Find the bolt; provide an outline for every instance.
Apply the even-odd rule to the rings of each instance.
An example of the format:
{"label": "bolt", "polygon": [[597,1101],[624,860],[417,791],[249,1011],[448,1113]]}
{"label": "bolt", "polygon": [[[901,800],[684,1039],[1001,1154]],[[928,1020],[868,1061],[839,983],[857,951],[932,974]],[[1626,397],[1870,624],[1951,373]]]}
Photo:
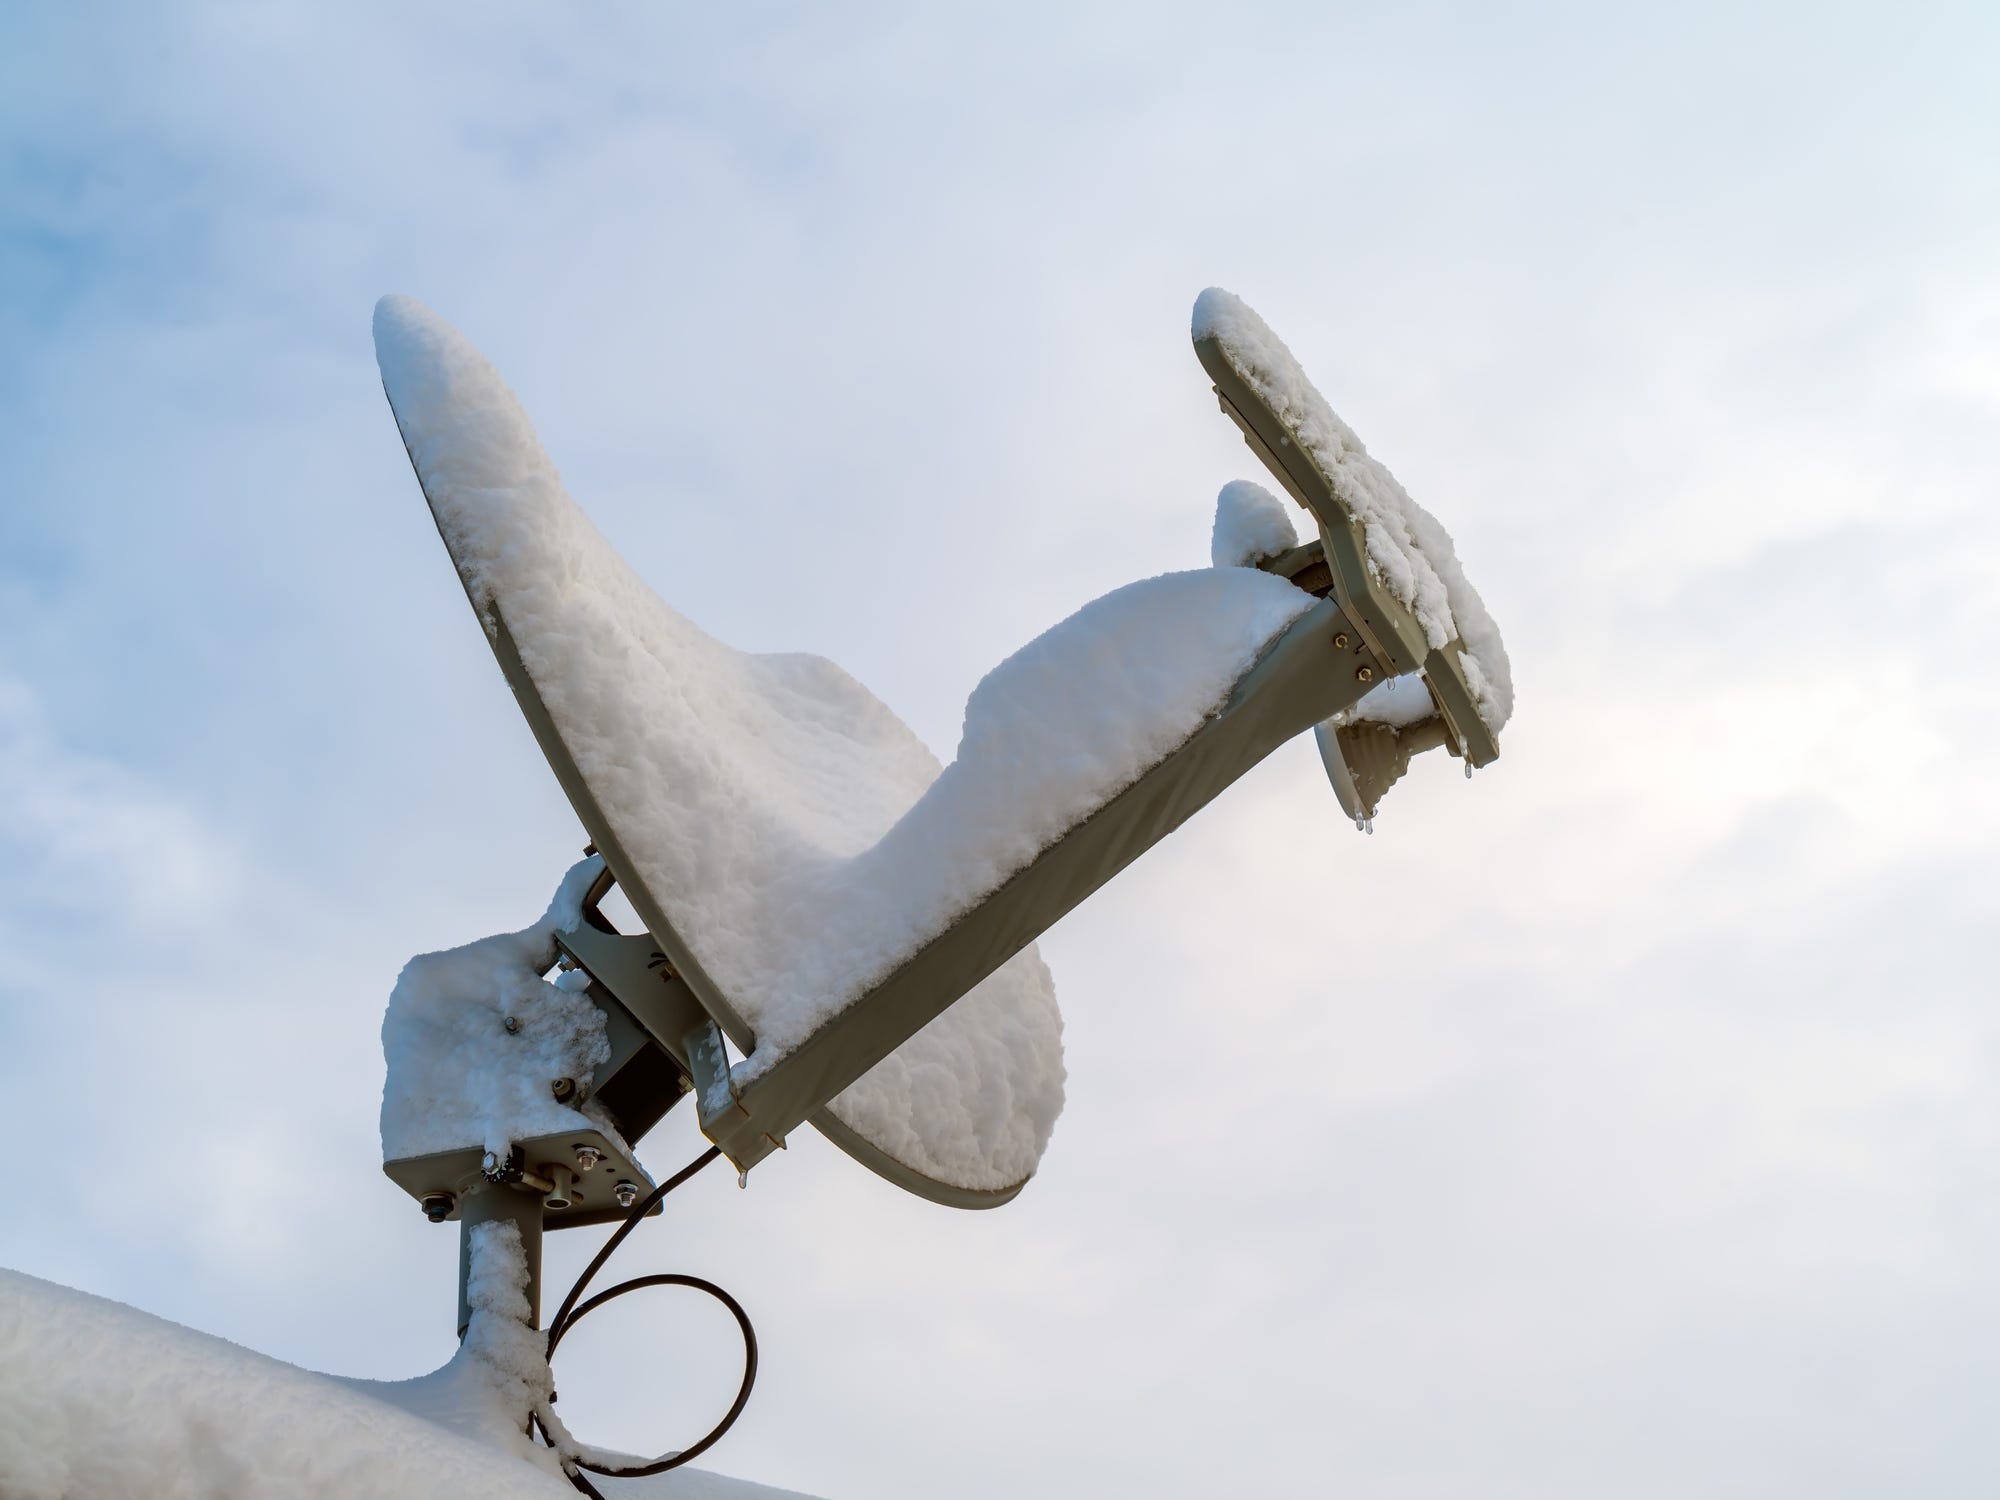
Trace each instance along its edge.
{"label": "bolt", "polygon": [[509,1034],[518,1034],[521,1028],[521,1022],[515,1016],[507,1016],[503,1021],[503,1028]]}
{"label": "bolt", "polygon": [[1372,681],[1375,673],[1372,668],[1364,665],[1358,669],[1356,675],[1359,682],[1366,683]]}
{"label": "bolt", "polygon": [[569,1077],[560,1077],[551,1082],[551,1092],[554,1099],[558,1102],[568,1102],[576,1092],[576,1085],[575,1080]]}
{"label": "bolt", "polygon": [[620,1181],[615,1185],[614,1196],[620,1209],[630,1210],[639,1197],[639,1191],[636,1185],[629,1181]]}
{"label": "bolt", "polygon": [[448,1192],[435,1192],[424,1195],[421,1202],[424,1213],[431,1223],[443,1223],[455,1208],[455,1196]]}
{"label": "bolt", "polygon": [[1345,649],[1350,643],[1350,637],[1344,632],[1334,634],[1333,643],[1337,649]]}
{"label": "bolt", "polygon": [[596,1148],[586,1145],[574,1147],[574,1154],[577,1170],[582,1173],[590,1173],[604,1157]]}
{"label": "bolt", "polygon": [[498,1153],[488,1150],[482,1158],[482,1175],[490,1182],[500,1181],[505,1175],[506,1170]]}

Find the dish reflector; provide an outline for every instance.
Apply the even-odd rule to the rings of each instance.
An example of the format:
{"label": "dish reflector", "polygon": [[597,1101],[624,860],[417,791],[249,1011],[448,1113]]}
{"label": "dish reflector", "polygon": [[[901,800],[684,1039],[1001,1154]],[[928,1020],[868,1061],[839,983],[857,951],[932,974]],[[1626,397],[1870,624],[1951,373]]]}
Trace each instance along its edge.
{"label": "dish reflector", "polygon": [[[855,867],[939,777],[939,761],[899,718],[839,666],[813,655],[748,655],[712,639],[663,602],[637,577],[568,495],[514,396],[472,344],[414,300],[391,296],[376,308],[375,339],[386,393],[441,536],[513,690],[577,813],[673,969],[746,1057],[737,1074],[753,1079],[927,938],[888,879],[844,879]],[[848,1153],[911,1191],[957,1206],[989,1206],[1013,1197],[1036,1167],[1062,1103],[1060,1023],[1050,974],[1032,945],[1013,956],[809,1119]]]}

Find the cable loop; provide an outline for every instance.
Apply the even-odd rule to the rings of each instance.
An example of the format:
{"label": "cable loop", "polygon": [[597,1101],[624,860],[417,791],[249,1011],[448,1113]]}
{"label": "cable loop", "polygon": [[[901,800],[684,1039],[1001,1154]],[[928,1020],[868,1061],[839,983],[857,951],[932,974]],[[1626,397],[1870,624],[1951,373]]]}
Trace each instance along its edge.
{"label": "cable loop", "polygon": [[[721,1420],[694,1445],[647,1462],[624,1465],[603,1464],[579,1457],[565,1460],[565,1469],[573,1485],[584,1494],[603,1500],[602,1493],[577,1471],[583,1469],[611,1477],[640,1477],[672,1470],[699,1456],[726,1434],[745,1409],[757,1375],[758,1353],[754,1328],[745,1310],[728,1291],[702,1278],[678,1273],[661,1273],[627,1280],[578,1302],[598,1272],[646,1215],[671,1192],[721,1155],[719,1148],[712,1147],[632,1207],[624,1220],[573,1285],[549,1324],[545,1354],[552,1358],[564,1335],[582,1318],[604,1304],[635,1291],[664,1286],[688,1287],[719,1300],[735,1318],[745,1342],[745,1366],[742,1381],[733,1403]],[[553,1436],[537,1421],[534,1425],[547,1446],[556,1447]]]}

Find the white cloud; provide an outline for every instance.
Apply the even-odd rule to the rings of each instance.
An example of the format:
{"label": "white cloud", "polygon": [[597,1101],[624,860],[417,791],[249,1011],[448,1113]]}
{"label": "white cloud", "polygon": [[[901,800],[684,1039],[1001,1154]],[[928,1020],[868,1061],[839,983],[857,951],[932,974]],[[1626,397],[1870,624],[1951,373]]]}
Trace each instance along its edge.
{"label": "white cloud", "polygon": [[5,922],[22,938],[23,917],[58,913],[73,920],[108,911],[117,923],[157,937],[187,923],[212,920],[232,896],[232,857],[186,804],[150,788],[115,763],[70,749],[55,740],[34,690],[22,681],[0,677],[0,865],[6,872]]}
{"label": "white cloud", "polygon": [[[1378,453],[1452,526],[1513,647],[1523,702],[1500,763],[1471,782],[1421,764],[1365,840],[1340,823],[1308,749],[1287,750],[1058,929],[1047,945],[1070,1020],[1071,1101],[1041,1179],[1001,1214],[956,1217],[899,1198],[808,1141],[736,1189],[703,1181],[633,1260],[718,1274],[749,1302],[766,1340],[764,1386],[722,1466],[831,1495],[1353,1490],[1393,1496],[1986,1493],[1995,1249],[1989,935],[1995,928],[1993,386],[1990,39],[1972,16],[1887,32],[1862,14],[1300,13],[717,20],[505,6],[477,20],[360,10],[131,16],[123,39],[58,28],[1,55],[0,118],[55,165],[9,195],[55,250],[10,264],[0,599],[12,685],[0,699],[8,1117],[80,1142],[0,1232],[0,1257],[319,1365],[392,1376],[438,1361],[448,1337],[451,1245],[374,1173],[375,1024],[399,960],[532,915],[577,837],[444,566],[374,387],[366,311],[385,289],[425,296],[496,355],[583,501],[662,592],[733,642],[833,654],[946,748],[977,675],[1064,610],[1137,574],[1200,563],[1215,488],[1255,472],[1186,351],[1186,305],[1211,280],[1259,304]],[[653,1341],[578,1350],[562,1379],[579,1430],[645,1446],[712,1394],[663,1313]],[[650,1153],[668,1166],[694,1146],[676,1119]]]}

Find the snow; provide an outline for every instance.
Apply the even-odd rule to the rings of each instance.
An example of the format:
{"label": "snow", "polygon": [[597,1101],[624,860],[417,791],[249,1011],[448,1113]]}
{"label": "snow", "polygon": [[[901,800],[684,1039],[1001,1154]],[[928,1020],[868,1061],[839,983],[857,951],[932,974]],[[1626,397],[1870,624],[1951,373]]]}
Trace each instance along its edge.
{"label": "snow", "polygon": [[383,1024],[382,1041],[387,1068],[380,1124],[385,1161],[478,1145],[505,1158],[514,1142],[592,1127],[618,1140],[608,1115],[590,1098],[578,1108],[555,1101],[549,1084],[563,1076],[587,1082],[610,1055],[603,1014],[585,995],[570,987],[580,975],[550,982],[541,977],[555,962],[554,934],[579,923],[581,900],[603,865],[594,855],[569,870],[543,918],[521,931],[489,937],[458,948],[411,959],[397,980]]}
{"label": "snow", "polygon": [[[552,1407],[553,1381],[540,1334],[527,1322],[526,1267],[517,1226],[505,1221],[473,1225],[467,1296],[472,1315],[463,1343],[445,1367],[411,1381],[385,1382],[314,1374],[103,1299],[0,1270],[0,1494],[11,1500],[123,1500],[129,1496],[264,1497],[482,1496],[482,1500],[572,1496],[555,1453],[523,1431],[532,1409],[569,1453],[597,1453],[570,1441]],[[780,1500],[788,1493],[684,1469],[642,1479],[594,1481],[607,1493],[699,1500]]]}
{"label": "snow", "polygon": [[1298,545],[1298,536],[1284,501],[1253,481],[1239,480],[1227,483],[1219,493],[1211,540],[1211,561],[1215,567],[1253,567]]}
{"label": "snow", "polygon": [[[493,1350],[476,1347],[471,1333],[450,1365],[421,1381],[389,1385],[318,1375],[111,1301],[0,1269],[0,1495],[9,1500],[334,1500],[465,1500],[575,1500],[576,1491],[554,1472],[546,1449],[534,1458],[510,1417],[513,1395],[494,1377]],[[783,1500],[787,1493],[683,1469],[645,1480],[603,1482],[604,1492],[676,1500]],[[539,1338],[518,1324],[515,1330],[538,1355]]]}
{"label": "snow", "polygon": [[1512,713],[1513,691],[1508,659],[1496,625],[1458,563],[1451,537],[1365,449],[1309,380],[1290,351],[1247,303],[1219,287],[1204,291],[1195,304],[1191,329],[1196,340],[1214,337],[1314,459],[1338,497],[1363,524],[1367,559],[1388,591],[1414,613],[1432,648],[1442,649],[1458,638],[1476,669],[1467,673],[1479,716],[1497,733]]}
{"label": "snow", "polygon": [[517,1225],[499,1220],[465,1227],[470,1239],[466,1295],[470,1318],[458,1351],[444,1367],[423,1377],[397,1382],[326,1377],[461,1435],[512,1453],[553,1473],[559,1472],[555,1452],[526,1435],[525,1424],[531,1411],[556,1431],[552,1409],[553,1377],[544,1353],[545,1335],[532,1327],[527,1292],[527,1268]]}
{"label": "snow", "polygon": [[1365,720],[1398,728],[1409,727],[1432,717],[1437,711],[1419,672],[1388,679],[1379,684],[1352,706],[1328,722],[1336,725]]}
{"label": "snow", "polygon": [[[818,656],[743,654],[709,637],[646,588],[569,497],[510,390],[467,341],[412,299],[388,297],[376,309],[376,341],[386,392],[466,588],[490,630],[498,608],[550,716],[649,892],[758,1039],[741,1076],[755,1077],[1191,734],[1280,631],[1313,601],[1281,579],[1239,568],[1148,579],[1101,598],[1003,662],[971,694],[957,756],[949,769],[861,683]],[[1062,1103],[1060,1023],[1049,973],[1030,945],[833,1102],[835,1115],[889,1155],[939,1181],[970,1189],[1009,1189],[1033,1172]]]}

